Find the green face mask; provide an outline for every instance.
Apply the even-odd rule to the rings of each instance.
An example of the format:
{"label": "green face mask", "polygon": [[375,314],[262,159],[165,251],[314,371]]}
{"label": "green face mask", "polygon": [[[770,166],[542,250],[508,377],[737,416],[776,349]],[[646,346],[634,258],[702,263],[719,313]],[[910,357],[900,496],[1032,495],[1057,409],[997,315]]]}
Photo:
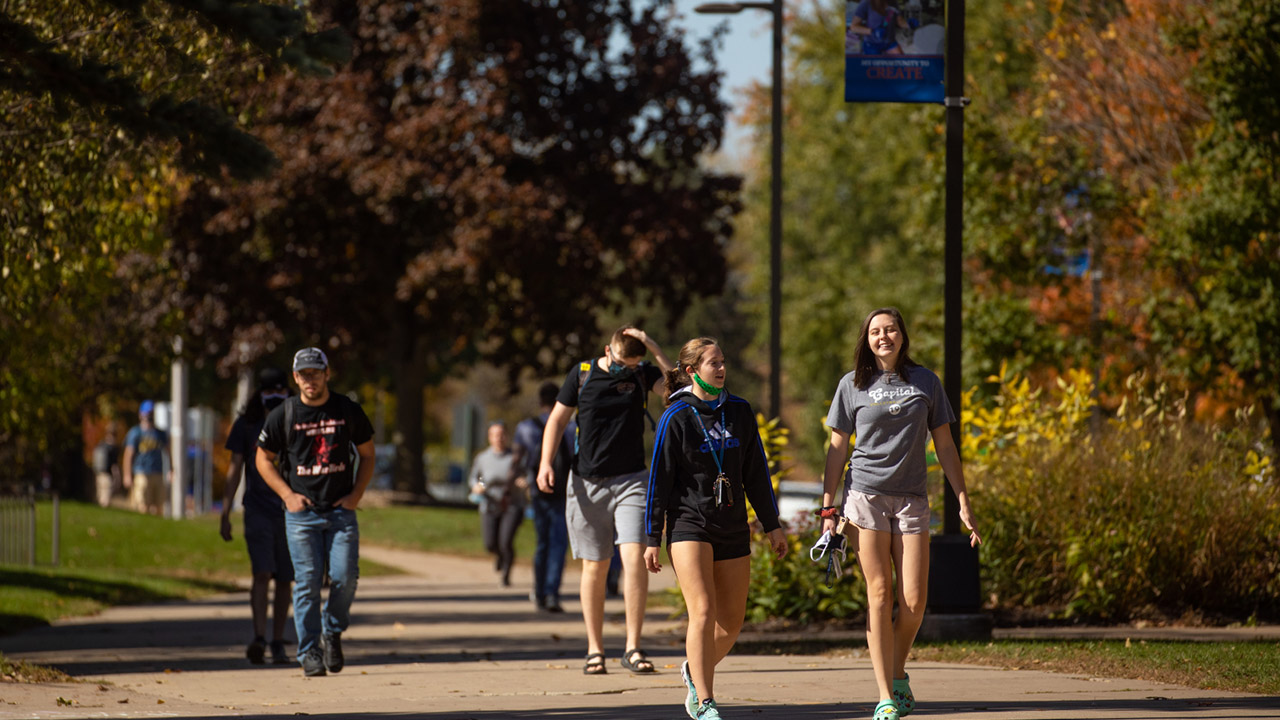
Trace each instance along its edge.
{"label": "green face mask", "polygon": [[694,373],[693,377],[698,386],[703,390],[714,397],[719,395],[723,390],[724,388],[716,387],[702,380],[698,374]]}

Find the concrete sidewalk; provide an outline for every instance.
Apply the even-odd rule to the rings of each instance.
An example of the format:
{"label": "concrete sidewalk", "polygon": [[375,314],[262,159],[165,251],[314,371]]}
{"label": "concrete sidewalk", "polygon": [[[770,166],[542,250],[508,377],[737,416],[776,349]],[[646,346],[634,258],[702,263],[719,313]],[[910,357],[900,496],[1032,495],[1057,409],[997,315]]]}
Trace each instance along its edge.
{"label": "concrete sidewalk", "polygon": [[[348,667],[339,675],[304,679],[297,665],[249,667],[242,654],[248,633],[247,595],[243,592],[184,603],[116,608],[102,614],[0,640],[5,656],[58,667],[87,682],[37,685],[0,683],[0,718],[396,717],[422,720],[563,719],[679,720],[684,717],[678,668],[683,656],[683,625],[652,611],[647,621],[645,646],[658,667],[657,675],[633,676],[617,663],[622,650],[621,600],[608,601],[609,675],[589,678],[580,672],[586,644],[574,592],[563,615],[535,614],[524,590],[500,588],[488,562],[364,547],[364,557],[405,569],[409,575],[361,580],[351,628],[344,638]],[[920,662],[910,667],[921,719],[1009,720],[1280,718],[1279,698],[1191,689],[1158,683]],[[869,661],[808,656],[729,656],[717,670],[716,694],[726,719],[831,720],[870,717],[876,693]],[[516,588],[529,587],[529,569],[520,567],[514,577]],[[672,582],[668,567],[654,587]],[[576,589],[577,576],[569,576],[565,589]]]}

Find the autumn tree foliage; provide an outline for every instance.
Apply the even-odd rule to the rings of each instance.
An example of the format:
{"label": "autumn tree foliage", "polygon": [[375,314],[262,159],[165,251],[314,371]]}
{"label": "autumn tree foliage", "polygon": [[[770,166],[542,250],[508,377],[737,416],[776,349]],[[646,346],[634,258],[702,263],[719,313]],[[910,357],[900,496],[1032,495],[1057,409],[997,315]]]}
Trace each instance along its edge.
{"label": "autumn tree foliage", "polygon": [[644,294],[677,311],[694,296],[718,292],[725,278],[723,251],[736,207],[737,178],[700,170],[699,158],[720,143],[725,109],[717,96],[719,77],[708,45],[691,49],[671,23],[672,3],[453,0],[427,3],[340,2],[331,0],[311,4],[321,26],[341,29],[354,39],[353,60],[330,80],[293,75],[250,90],[245,101],[260,109],[253,128],[280,160],[280,170],[255,183],[205,182],[195,186],[173,221],[172,259],[182,265],[192,339],[227,364],[251,362],[290,332],[365,367],[385,368],[397,393],[398,488],[424,491],[421,461],[424,385],[480,358],[516,372],[528,367],[557,374],[599,345],[594,319],[599,311],[623,312]]}
{"label": "autumn tree foliage", "polygon": [[[1280,408],[1273,388],[1278,375],[1275,280],[1280,274],[1274,230],[1277,214],[1274,138],[1277,10],[1267,2],[1173,2],[1169,0],[1102,1],[1048,4],[1033,82],[1013,99],[1021,111],[978,131],[977,153],[986,183],[974,207],[984,225],[978,273],[991,279],[982,308],[1022,306],[1029,337],[1058,338],[1041,349],[1070,349],[1070,358],[1089,358],[1099,369],[1104,389],[1132,371],[1143,370],[1152,383],[1171,382],[1191,394],[1202,416],[1208,419],[1236,406],[1255,406],[1269,419],[1273,451],[1280,450]],[[1053,372],[1062,362],[1045,353],[1021,361]],[[1078,257],[1077,273],[1063,272]]]}

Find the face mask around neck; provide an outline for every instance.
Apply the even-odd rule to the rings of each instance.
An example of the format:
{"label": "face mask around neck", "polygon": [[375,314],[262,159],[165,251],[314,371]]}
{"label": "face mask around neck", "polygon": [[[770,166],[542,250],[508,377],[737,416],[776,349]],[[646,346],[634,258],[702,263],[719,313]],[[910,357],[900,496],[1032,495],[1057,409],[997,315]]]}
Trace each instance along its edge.
{"label": "face mask around neck", "polygon": [[696,373],[694,373],[693,377],[698,386],[704,391],[714,397],[718,396],[723,390],[723,388],[712,385],[706,382]]}

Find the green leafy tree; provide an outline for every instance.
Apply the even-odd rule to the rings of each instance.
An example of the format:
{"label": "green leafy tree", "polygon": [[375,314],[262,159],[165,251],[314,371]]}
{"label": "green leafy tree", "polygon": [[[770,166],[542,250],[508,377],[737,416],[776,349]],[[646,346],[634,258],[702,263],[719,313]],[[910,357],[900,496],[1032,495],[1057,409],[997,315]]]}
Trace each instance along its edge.
{"label": "green leafy tree", "polygon": [[1177,188],[1162,207],[1156,261],[1179,280],[1177,290],[1159,293],[1150,304],[1159,344],[1196,383],[1208,386],[1225,376],[1239,378],[1242,396],[1260,407],[1269,424],[1273,456],[1280,456],[1280,49],[1280,6],[1261,0],[1230,0],[1214,4],[1184,39],[1202,54],[1191,83],[1205,99],[1210,117],[1195,155],[1176,176]]}
{"label": "green leafy tree", "polygon": [[[852,104],[844,102],[844,2],[821,2],[787,16],[787,74],[784,103],[783,358],[784,417],[795,428],[797,453],[809,467],[821,467],[826,406],[840,377],[850,370],[859,325],[869,310],[889,304],[901,308],[910,326],[913,357],[941,372],[943,329],[944,111],[936,105]],[[1029,10],[1010,4],[970,4],[970,67],[974,68],[967,92],[975,96],[968,121],[990,125],[1010,96],[1029,75],[1031,47],[1022,45],[1019,34]],[[750,297],[767,298],[769,223],[769,88],[760,86],[751,92],[745,111],[756,129],[741,227]],[[754,366],[763,367],[768,336],[768,300],[747,305],[758,328]],[[969,226],[965,245],[974,247],[976,229]],[[975,364],[966,359],[966,375],[976,377]],[[976,194],[971,174],[967,193]]]}
{"label": "green leafy tree", "polygon": [[0,464],[5,478],[30,480],[42,464],[74,465],[81,414],[100,392],[136,395],[161,387],[156,358],[166,356],[175,318],[162,287],[171,267],[153,260],[164,244],[161,221],[184,182],[179,169],[250,177],[268,171],[275,161],[266,147],[243,128],[244,119],[227,101],[228,91],[286,63],[312,72],[342,53],[341,35],[306,32],[306,14],[290,5],[220,0],[140,2],[11,0],[0,6],[0,162],[4,172],[0,218],[0,365]]}

